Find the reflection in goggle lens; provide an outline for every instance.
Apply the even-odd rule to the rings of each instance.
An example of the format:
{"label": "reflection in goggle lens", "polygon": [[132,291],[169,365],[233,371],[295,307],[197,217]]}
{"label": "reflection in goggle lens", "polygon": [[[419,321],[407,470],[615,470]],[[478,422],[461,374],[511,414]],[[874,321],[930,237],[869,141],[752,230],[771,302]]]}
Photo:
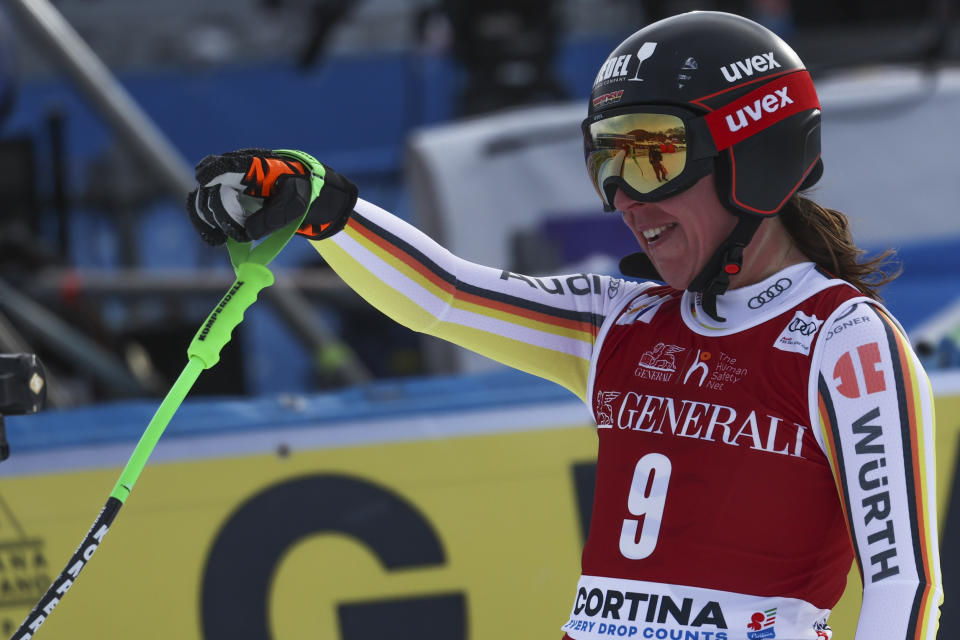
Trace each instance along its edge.
{"label": "reflection in goggle lens", "polygon": [[585,149],[587,168],[594,186],[602,199],[607,200],[602,188],[605,180],[611,177],[622,177],[630,187],[642,194],[647,194],[679,176],[686,165],[687,144],[686,129],[682,119],[674,115],[654,113],[634,113],[614,116],[590,124],[585,141]]}

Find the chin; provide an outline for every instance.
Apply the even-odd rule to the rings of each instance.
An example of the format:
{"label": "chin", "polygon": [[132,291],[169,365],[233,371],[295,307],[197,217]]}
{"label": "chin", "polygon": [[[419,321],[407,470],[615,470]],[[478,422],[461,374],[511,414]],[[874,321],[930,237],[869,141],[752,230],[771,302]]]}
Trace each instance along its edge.
{"label": "chin", "polygon": [[665,270],[655,263],[654,266],[664,282],[672,288],[679,290],[685,290],[692,280],[692,277],[685,277],[669,273],[669,270]]}

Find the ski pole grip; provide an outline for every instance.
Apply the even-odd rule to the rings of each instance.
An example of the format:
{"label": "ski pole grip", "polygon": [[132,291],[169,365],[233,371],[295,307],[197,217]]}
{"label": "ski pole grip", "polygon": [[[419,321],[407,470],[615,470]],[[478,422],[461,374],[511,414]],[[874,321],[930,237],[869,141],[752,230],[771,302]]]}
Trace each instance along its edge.
{"label": "ski pole grip", "polygon": [[274,282],[274,276],[267,267],[261,264],[250,262],[243,262],[236,269],[236,280],[208,317],[193,339],[187,351],[189,357],[200,359],[204,369],[212,368],[219,361],[221,349],[230,341],[233,330],[243,319],[246,309],[255,302],[260,291]]}

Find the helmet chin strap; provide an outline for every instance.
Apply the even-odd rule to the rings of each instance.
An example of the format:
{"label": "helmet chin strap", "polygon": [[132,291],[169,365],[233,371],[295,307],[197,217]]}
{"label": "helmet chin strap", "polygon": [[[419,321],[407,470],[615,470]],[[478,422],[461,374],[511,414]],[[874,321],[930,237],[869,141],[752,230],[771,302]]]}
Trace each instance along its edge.
{"label": "helmet chin strap", "polygon": [[[721,322],[726,320],[718,316],[716,306],[716,297],[724,293],[729,286],[730,277],[740,272],[742,268],[743,250],[748,245],[758,228],[762,218],[758,216],[740,214],[735,227],[729,236],[722,242],[701,271],[688,285],[687,290],[701,294],[701,306],[708,315],[715,320]],[[626,276],[664,281],[645,252],[637,252],[624,257],[619,264],[621,272]]]}

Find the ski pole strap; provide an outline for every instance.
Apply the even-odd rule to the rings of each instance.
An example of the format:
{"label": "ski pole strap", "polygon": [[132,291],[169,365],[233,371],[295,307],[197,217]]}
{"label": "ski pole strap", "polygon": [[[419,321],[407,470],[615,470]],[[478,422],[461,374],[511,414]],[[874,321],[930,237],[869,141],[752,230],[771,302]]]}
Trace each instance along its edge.
{"label": "ski pole strap", "polygon": [[229,238],[227,242],[228,252],[237,277],[230,289],[207,319],[194,338],[188,349],[188,355],[191,359],[195,357],[201,361],[205,370],[213,366],[219,361],[219,352],[230,339],[233,329],[242,321],[244,312],[256,299],[259,291],[273,283],[273,275],[266,267],[288,243],[302,224],[310,207],[324,186],[325,167],[312,156],[304,152],[294,150],[280,149],[275,152],[300,162],[310,171],[311,189],[310,202],[300,217],[268,236],[255,246],[251,243],[241,243]]}
{"label": "ski pole strap", "polygon": [[252,243],[241,243],[228,237],[227,246],[232,264],[236,272],[244,264],[256,264],[262,266],[269,264],[290,240],[302,223],[306,215],[306,210],[303,216],[271,234],[254,247]]}
{"label": "ski pole strap", "polygon": [[309,171],[311,183],[311,191],[310,200],[306,208],[300,217],[267,237],[254,247],[251,243],[241,243],[228,238],[227,246],[234,269],[238,269],[240,265],[246,262],[252,262],[265,266],[270,263],[289,241],[303,223],[308,211],[324,185],[325,167],[311,155],[301,151],[284,149],[278,149],[275,153],[288,157],[301,163]]}

